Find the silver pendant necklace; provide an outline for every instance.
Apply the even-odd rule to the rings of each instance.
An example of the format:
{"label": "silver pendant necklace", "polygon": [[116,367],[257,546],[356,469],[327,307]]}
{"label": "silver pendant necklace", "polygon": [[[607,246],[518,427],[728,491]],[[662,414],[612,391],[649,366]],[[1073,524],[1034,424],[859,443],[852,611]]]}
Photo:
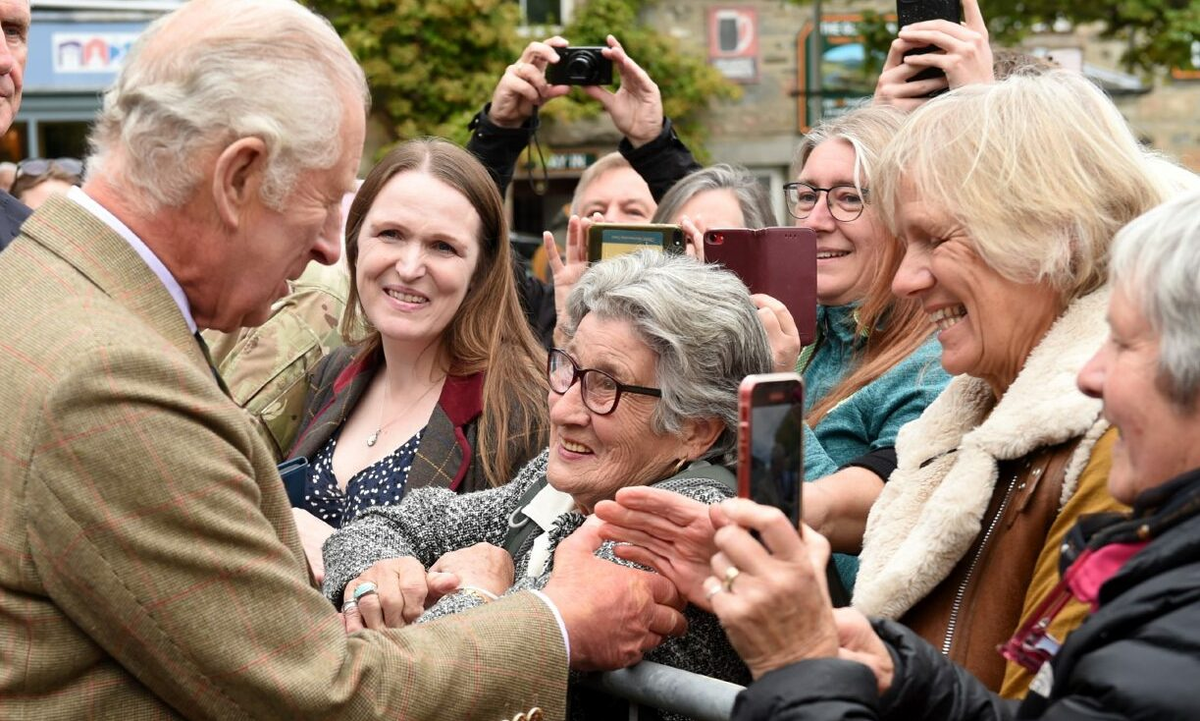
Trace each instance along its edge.
{"label": "silver pendant necklace", "polygon": [[[370,448],[376,445],[383,430],[390,426],[404,414],[398,414],[394,416],[385,424],[383,421],[384,413],[390,405],[390,380],[385,376],[383,380],[385,385],[384,392],[384,401],[380,408],[379,419],[376,430],[366,438],[366,446]],[[417,399],[410,404],[408,410],[410,410],[421,402],[429,393],[433,388],[439,385],[444,378],[429,386]]]}

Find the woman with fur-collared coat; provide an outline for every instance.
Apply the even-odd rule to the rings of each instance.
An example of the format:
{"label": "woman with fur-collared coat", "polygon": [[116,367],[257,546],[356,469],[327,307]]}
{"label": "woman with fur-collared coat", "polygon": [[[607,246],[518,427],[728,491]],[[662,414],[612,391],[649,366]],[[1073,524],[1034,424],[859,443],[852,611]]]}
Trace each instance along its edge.
{"label": "woman with fur-collared coat", "polygon": [[[1042,78],[1017,78],[996,85],[965,87],[916,111],[884,155],[875,188],[882,213],[906,245],[905,257],[892,286],[897,295],[919,299],[939,330],[943,367],[957,377],[919,419],[903,428],[897,439],[898,468],[868,517],[854,606],[866,614],[899,620],[1003,695],[1021,696],[1032,678],[995,651],[1057,580],[1056,565],[1063,536],[1081,514],[1120,508],[1105,489],[1115,434],[1100,414],[1100,402],[1077,391],[1074,376],[1105,338],[1107,251],[1118,229],[1170,195],[1114,106],[1087,81],[1062,72]],[[1058,617],[1050,631],[1059,639],[1081,622],[1087,609],[1079,603]],[[991,130],[964,134],[964,126]]]}

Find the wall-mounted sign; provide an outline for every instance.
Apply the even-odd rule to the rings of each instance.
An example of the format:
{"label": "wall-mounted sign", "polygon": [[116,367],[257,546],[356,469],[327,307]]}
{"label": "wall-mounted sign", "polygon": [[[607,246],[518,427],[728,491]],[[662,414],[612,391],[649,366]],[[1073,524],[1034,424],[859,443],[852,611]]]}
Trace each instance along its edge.
{"label": "wall-mounted sign", "polygon": [[709,57],[710,64],[731,80],[742,83],[754,83],[758,81],[759,71],[759,50],[757,9],[741,7],[717,7],[708,9]]}
{"label": "wall-mounted sign", "polygon": [[137,36],[133,33],[87,33],[55,32],[51,38],[53,66],[54,73],[96,73],[111,74],[117,71]]}

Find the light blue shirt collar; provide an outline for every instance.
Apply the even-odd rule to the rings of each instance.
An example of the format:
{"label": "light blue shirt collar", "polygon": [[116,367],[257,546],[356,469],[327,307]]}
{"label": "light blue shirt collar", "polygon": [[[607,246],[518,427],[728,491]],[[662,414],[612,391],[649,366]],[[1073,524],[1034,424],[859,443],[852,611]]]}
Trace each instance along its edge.
{"label": "light blue shirt collar", "polygon": [[107,225],[130,245],[159,279],[178,306],[192,334],[197,333],[197,325],[192,315],[189,302],[183,289],[167,268],[148,246],[127,226],[109,211],[89,196],[80,187],[71,187],[66,196]]}

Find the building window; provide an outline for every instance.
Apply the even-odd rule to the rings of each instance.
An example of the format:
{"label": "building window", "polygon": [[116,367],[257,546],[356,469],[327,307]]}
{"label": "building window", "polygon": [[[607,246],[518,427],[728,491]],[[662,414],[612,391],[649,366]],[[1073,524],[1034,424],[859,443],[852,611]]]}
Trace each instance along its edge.
{"label": "building window", "polygon": [[560,27],[570,22],[574,0],[520,0],[523,25],[527,27],[535,26]]}

